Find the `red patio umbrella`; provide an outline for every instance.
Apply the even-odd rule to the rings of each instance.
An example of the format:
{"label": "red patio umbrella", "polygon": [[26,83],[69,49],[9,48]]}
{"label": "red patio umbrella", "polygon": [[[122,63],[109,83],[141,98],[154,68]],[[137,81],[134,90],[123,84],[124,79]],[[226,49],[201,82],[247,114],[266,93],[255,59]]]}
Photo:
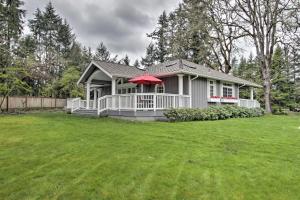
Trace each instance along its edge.
{"label": "red patio umbrella", "polygon": [[139,84],[145,84],[149,85],[154,84],[161,84],[162,82],[163,81],[153,76],[149,75],[140,75],[142,76],[138,76],[129,80],[128,82]]}

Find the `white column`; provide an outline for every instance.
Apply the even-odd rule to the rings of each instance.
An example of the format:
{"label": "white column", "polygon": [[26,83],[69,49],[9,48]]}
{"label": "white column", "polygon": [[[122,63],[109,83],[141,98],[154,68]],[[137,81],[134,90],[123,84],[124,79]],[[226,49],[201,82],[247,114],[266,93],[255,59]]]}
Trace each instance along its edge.
{"label": "white column", "polygon": [[144,93],[144,84],[141,84],[141,93]]}
{"label": "white column", "polygon": [[178,93],[179,95],[183,95],[183,74],[178,74]]}
{"label": "white column", "polygon": [[182,107],[182,102],[183,88],[183,74],[178,74],[178,87],[179,101],[179,107]]}
{"label": "white column", "polygon": [[116,78],[114,77],[112,77],[111,91],[112,97],[112,109],[115,109],[116,107],[116,95],[115,97],[116,93]]}
{"label": "white column", "polygon": [[190,98],[189,96],[189,103],[190,101],[189,105],[190,103],[189,107],[192,108],[192,82],[190,74],[188,77],[188,82],[189,94]]}
{"label": "white column", "polygon": [[97,91],[95,87],[94,90],[94,95],[93,108],[96,109],[97,97]]}
{"label": "white column", "polygon": [[89,109],[90,93],[90,82],[87,82],[86,87],[86,109]]}
{"label": "white column", "polygon": [[97,97],[100,98],[101,96],[101,94],[102,88],[101,88],[97,90],[98,92],[98,93]]}
{"label": "white column", "polygon": [[116,94],[116,78],[114,77],[112,77],[111,91],[111,94],[114,95]]}
{"label": "white column", "polygon": [[250,87],[250,99],[253,100],[254,100],[254,91],[253,87]]}

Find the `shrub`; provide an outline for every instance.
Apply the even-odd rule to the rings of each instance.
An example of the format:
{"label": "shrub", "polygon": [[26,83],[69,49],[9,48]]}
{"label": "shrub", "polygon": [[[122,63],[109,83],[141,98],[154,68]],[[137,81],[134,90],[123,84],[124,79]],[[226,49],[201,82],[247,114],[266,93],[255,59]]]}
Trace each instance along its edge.
{"label": "shrub", "polygon": [[264,115],[264,110],[261,108],[247,108],[229,105],[226,105],[222,106],[211,106],[207,108],[203,109],[193,109],[189,108],[181,109],[172,109],[168,110],[163,114],[171,121],[194,121],[215,120],[222,120],[230,118],[239,118],[258,117]]}

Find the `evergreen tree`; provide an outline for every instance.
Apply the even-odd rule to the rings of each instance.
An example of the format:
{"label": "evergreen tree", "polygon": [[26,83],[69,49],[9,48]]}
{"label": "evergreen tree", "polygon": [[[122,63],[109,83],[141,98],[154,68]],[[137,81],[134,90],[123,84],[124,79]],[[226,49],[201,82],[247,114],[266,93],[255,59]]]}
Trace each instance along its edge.
{"label": "evergreen tree", "polygon": [[75,41],[73,42],[68,54],[68,65],[79,67],[77,68],[80,69],[82,65],[88,64],[87,63],[84,58],[84,53],[82,53],[86,50],[80,48],[82,47],[80,45],[78,42]]}
{"label": "evergreen tree", "polygon": [[130,60],[127,54],[126,54],[124,58],[121,60],[121,64],[127,65],[130,66]]}
{"label": "evergreen tree", "polygon": [[20,8],[24,5],[23,1],[17,0],[1,0],[0,3],[0,69],[2,68],[11,66],[12,62],[13,55],[13,51],[15,48],[15,43],[16,45],[23,29],[23,19],[25,15],[25,10],[24,10]]}
{"label": "evergreen tree", "polygon": [[[85,48],[87,47],[83,47],[82,51],[83,61],[83,62],[87,64],[90,63],[93,57],[93,56],[92,52],[91,47]],[[81,69],[81,71],[85,70],[82,68],[86,66],[82,66]]]}
{"label": "evergreen tree", "polygon": [[56,12],[50,1],[46,6],[43,12],[38,9],[35,11],[33,19],[29,20],[29,26],[34,37],[36,41],[37,46],[36,55],[39,62],[43,66],[44,72],[48,74],[48,80],[46,80],[51,82],[57,76],[61,76],[63,71],[66,66],[62,59],[66,59],[70,51],[72,43],[74,39],[71,29],[66,20],[62,20],[62,19]]}
{"label": "evergreen tree", "polygon": [[72,33],[72,29],[71,29],[69,24],[67,23],[66,19],[62,22],[64,23],[59,24],[58,35],[57,41],[59,44],[59,50],[62,54],[64,58],[67,58],[69,53],[70,53],[71,47],[72,44],[75,38],[74,34]]}
{"label": "evergreen tree", "polygon": [[291,100],[294,93],[294,88],[293,88],[291,83],[290,82],[288,65],[285,61],[284,54],[282,48],[278,45],[273,55],[272,62],[272,69],[271,73],[272,79],[272,87],[271,94],[272,98],[271,100],[273,107],[274,111],[276,112],[278,108],[287,108],[292,103]]}
{"label": "evergreen tree", "polygon": [[146,56],[143,58],[142,59],[141,63],[144,67],[148,67],[154,64],[155,64],[155,49],[153,44],[151,43],[150,43],[146,50]]}
{"label": "evergreen tree", "polygon": [[166,61],[168,45],[168,22],[167,15],[165,11],[163,11],[163,12],[159,17],[158,22],[158,26],[156,29],[156,30],[149,34],[147,36],[151,38],[155,41],[155,56],[156,54],[155,60],[156,60],[161,63],[165,61]]}
{"label": "evergreen tree", "polygon": [[186,12],[184,11],[183,6],[182,4],[179,4],[178,8],[173,12],[169,14],[169,29],[168,27],[169,39],[168,54],[170,59],[188,59],[188,56],[189,42],[187,34],[188,34],[187,29],[188,25],[188,21],[186,16]]}
{"label": "evergreen tree", "polygon": [[138,60],[139,59],[136,59],[133,66],[137,68],[140,68],[140,64]]}
{"label": "evergreen tree", "polygon": [[101,42],[96,49],[96,53],[95,54],[94,59],[98,61],[106,61],[106,62],[110,61],[110,53],[107,48],[104,44],[105,43]]}

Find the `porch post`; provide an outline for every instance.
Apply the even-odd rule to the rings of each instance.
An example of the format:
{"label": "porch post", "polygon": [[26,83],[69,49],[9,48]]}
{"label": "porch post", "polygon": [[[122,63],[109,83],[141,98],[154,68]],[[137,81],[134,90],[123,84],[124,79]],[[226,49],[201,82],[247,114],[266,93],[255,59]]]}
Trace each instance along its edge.
{"label": "porch post", "polygon": [[116,94],[116,78],[114,77],[112,77],[111,91],[111,94],[114,95]]}
{"label": "porch post", "polygon": [[182,107],[182,102],[183,88],[183,74],[179,74],[177,75],[178,77],[178,87],[179,101],[179,107]]}
{"label": "porch post", "polygon": [[93,108],[96,109],[97,97],[97,91],[95,87],[94,90],[94,95]]}
{"label": "porch post", "polygon": [[192,108],[192,84],[191,77],[189,74],[188,78],[188,82],[189,94],[190,97],[189,98],[189,107]]}
{"label": "porch post", "polygon": [[101,94],[102,88],[100,88],[96,91],[98,92],[97,97],[100,98],[101,96]]}
{"label": "porch post", "polygon": [[250,99],[253,100],[254,100],[254,91],[253,87],[250,87]]}
{"label": "porch post", "polygon": [[112,109],[114,110],[116,107],[115,103],[116,105],[116,95],[115,97],[116,93],[116,78],[114,77],[112,77],[111,91],[112,97]]}
{"label": "porch post", "polygon": [[90,93],[90,82],[87,82],[86,85],[86,109],[89,109]]}

